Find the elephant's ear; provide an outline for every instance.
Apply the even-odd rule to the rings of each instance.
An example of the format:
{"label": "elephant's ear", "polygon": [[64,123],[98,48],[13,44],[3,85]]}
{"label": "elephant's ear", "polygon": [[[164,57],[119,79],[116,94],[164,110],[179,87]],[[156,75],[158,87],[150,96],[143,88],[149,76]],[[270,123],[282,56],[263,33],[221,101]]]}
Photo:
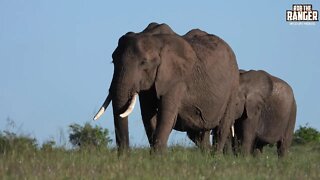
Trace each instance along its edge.
{"label": "elephant's ear", "polygon": [[258,93],[249,93],[246,97],[245,106],[247,113],[248,118],[254,119],[259,118],[263,107],[264,107],[264,100],[262,96]]}
{"label": "elephant's ear", "polygon": [[243,114],[246,108],[245,107],[245,96],[241,89],[239,87],[238,93],[237,91],[237,96],[235,98],[235,117],[236,119],[240,118]]}
{"label": "elephant's ear", "polygon": [[160,64],[157,69],[157,72],[155,80],[155,86],[158,98],[159,97],[165,94],[177,84],[184,81],[192,71],[192,68],[196,60],[196,56],[193,50],[189,44],[181,38],[173,38],[168,42],[164,43],[164,44],[160,51]]}

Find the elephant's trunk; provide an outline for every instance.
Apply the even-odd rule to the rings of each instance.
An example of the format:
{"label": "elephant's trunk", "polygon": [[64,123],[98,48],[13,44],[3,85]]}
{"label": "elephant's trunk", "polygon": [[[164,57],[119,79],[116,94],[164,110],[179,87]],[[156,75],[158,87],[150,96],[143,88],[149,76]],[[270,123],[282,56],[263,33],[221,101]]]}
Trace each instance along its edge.
{"label": "elephant's trunk", "polygon": [[128,118],[128,115],[132,112],[135,101],[137,96],[136,91],[133,90],[131,83],[127,83],[123,81],[118,81],[117,79],[113,81],[111,85],[110,92],[112,96],[112,104],[113,108],[114,122],[116,138],[117,146],[118,146],[120,151],[121,151],[128,148],[129,144]]}
{"label": "elephant's trunk", "polygon": [[[102,115],[109,104],[112,100],[113,113],[116,138],[117,145],[120,151],[128,148],[129,144],[128,120],[128,116],[133,110],[138,94],[137,95],[138,90],[135,85],[134,77],[132,71],[129,72],[129,70],[122,67],[115,67],[115,71],[109,91],[109,94],[99,111],[95,116],[93,120],[96,120]],[[128,77],[127,74],[131,74]]]}
{"label": "elephant's trunk", "polygon": [[[105,111],[109,105],[111,101],[112,100],[110,95],[108,93],[108,95],[105,101],[97,113],[94,117],[93,119],[96,120],[98,120],[102,115]],[[119,115],[123,118],[129,116],[132,112],[134,108],[138,94],[139,93],[135,93],[131,100],[130,104],[127,109],[126,111]]]}

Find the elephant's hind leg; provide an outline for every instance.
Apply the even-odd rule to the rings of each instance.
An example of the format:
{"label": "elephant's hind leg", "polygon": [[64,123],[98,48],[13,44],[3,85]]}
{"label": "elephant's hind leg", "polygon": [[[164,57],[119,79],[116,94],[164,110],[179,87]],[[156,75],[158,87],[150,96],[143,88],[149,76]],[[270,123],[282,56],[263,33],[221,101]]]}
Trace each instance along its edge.
{"label": "elephant's hind leg", "polygon": [[293,133],[293,127],[291,131],[291,128],[290,128],[286,130],[284,138],[278,141],[277,144],[277,149],[278,157],[284,157],[287,153],[288,149],[291,144]]}
{"label": "elephant's hind leg", "polygon": [[282,140],[281,140],[277,142],[277,151],[278,157],[284,157],[286,153],[286,148],[287,150],[286,145],[286,143]]}
{"label": "elephant's hind leg", "polygon": [[294,101],[291,106],[291,111],[288,118],[289,118],[288,124],[285,130],[284,138],[280,141],[279,141],[277,145],[278,145],[278,156],[281,157],[285,156],[287,152],[289,147],[291,144],[293,136],[295,123],[296,119],[296,105],[295,101]]}
{"label": "elephant's hind leg", "polygon": [[187,134],[188,136],[196,145],[197,146],[201,149],[204,150],[209,150],[211,146],[210,143],[210,131],[187,131]]}

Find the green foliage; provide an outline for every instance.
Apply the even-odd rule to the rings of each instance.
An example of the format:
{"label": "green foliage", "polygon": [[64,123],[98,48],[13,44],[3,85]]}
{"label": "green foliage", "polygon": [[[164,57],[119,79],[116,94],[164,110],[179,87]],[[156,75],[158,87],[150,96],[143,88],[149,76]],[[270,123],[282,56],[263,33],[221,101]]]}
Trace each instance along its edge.
{"label": "green foliage", "polygon": [[101,149],[102,148],[106,148],[111,141],[109,134],[108,129],[102,129],[104,128],[98,126],[92,127],[89,123],[85,123],[84,127],[78,124],[73,124],[69,126],[71,133],[70,131],[69,139],[71,143],[74,147],[78,147],[82,149],[85,148],[85,149],[92,148],[97,148]]}
{"label": "green foliage", "polygon": [[7,131],[2,131],[4,132],[0,133],[0,153],[9,153],[14,151],[15,152],[19,152],[34,151],[38,148],[37,147],[36,139],[25,135],[18,135],[15,133]]}
{"label": "green foliage", "polygon": [[56,145],[56,142],[53,140],[49,140],[45,142],[44,142],[41,148],[41,150],[46,151],[52,151],[53,150],[55,145]]}
{"label": "green foliage", "polygon": [[[288,155],[279,160],[276,153],[276,147],[265,147],[264,152],[257,157],[249,156],[248,157],[228,155],[215,155],[210,152],[203,152],[197,148],[188,148],[180,146],[169,147],[166,153],[159,155],[150,155],[150,148],[132,148],[129,155],[125,154],[119,157],[116,149],[110,149],[106,151],[100,151],[99,146],[106,148],[111,141],[108,135],[108,131],[97,126],[93,127],[88,123],[83,126],[76,124],[70,125],[70,141],[76,147],[90,147],[90,151],[80,151],[73,149],[57,148],[55,141],[51,140],[47,141],[42,145],[41,150],[37,150],[36,140],[27,136],[19,135],[6,131],[0,132],[0,179],[93,179],[135,179],[247,179],[320,179],[320,175],[319,171],[320,165],[320,143],[307,143],[302,146],[292,146],[289,150]],[[314,141],[319,134],[315,129],[305,126],[298,129],[294,136]],[[28,149],[30,153],[19,153],[24,151]]]}
{"label": "green foliage", "polygon": [[264,153],[257,157],[230,156],[216,155],[209,153],[202,153],[198,148],[172,147],[168,148],[168,152],[159,156],[155,155],[150,155],[150,148],[132,148],[129,155],[124,155],[119,157],[116,150],[104,151],[94,150],[90,151],[64,150],[55,149],[51,152],[41,151],[37,151],[32,154],[11,154],[7,156],[0,156],[0,179],[133,179],[187,179],[243,179],[247,180],[256,179],[320,179],[320,175],[319,171],[320,165],[319,158],[320,160],[319,146],[309,144],[304,146],[293,146],[287,156],[280,160],[277,157],[275,148],[266,147]]}
{"label": "green foliage", "polygon": [[307,124],[304,126],[299,126],[299,129],[296,130],[294,134],[294,140],[293,140],[295,144],[299,144],[314,143],[320,143],[320,132],[316,130],[317,129],[311,127]]}

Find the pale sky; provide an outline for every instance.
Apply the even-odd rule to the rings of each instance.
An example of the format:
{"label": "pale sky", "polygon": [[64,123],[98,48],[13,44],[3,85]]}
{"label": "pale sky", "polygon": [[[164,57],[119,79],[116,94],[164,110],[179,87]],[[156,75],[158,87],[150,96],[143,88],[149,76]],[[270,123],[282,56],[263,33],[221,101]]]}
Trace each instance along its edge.
{"label": "pale sky", "polygon": [[[118,39],[128,31],[140,32],[151,22],[166,23],[176,32],[182,35],[194,28],[199,28],[209,33],[217,35],[226,41],[232,48],[236,54],[239,67],[243,69],[262,69],[288,82],[293,87],[298,107],[298,111],[296,127],[307,124],[320,130],[320,96],[319,71],[320,61],[320,27],[319,22],[312,26],[293,26],[288,24],[285,17],[286,11],[291,9],[293,3],[311,3],[307,1],[245,1],[229,3],[214,3],[208,0],[200,3],[163,1],[154,3],[150,1],[119,1],[110,3],[106,1],[83,1],[73,0],[67,1],[57,0],[53,1],[35,0],[0,0],[0,131],[9,128],[6,122],[8,118],[14,121],[16,125],[15,132],[29,134],[38,139],[40,143],[51,138],[58,140],[64,137],[67,141],[68,135],[67,127],[72,123],[83,124],[90,121],[92,125],[96,124],[109,129],[112,139],[114,139],[113,115],[110,107],[98,122],[93,122],[92,117],[104,101],[113,73],[111,54],[116,47]],[[129,130],[131,146],[148,146],[147,140],[141,120],[140,109],[136,108],[130,118]],[[170,137],[170,143],[190,144],[184,133],[173,131]],[[320,1],[311,1],[314,9],[320,10]]]}

